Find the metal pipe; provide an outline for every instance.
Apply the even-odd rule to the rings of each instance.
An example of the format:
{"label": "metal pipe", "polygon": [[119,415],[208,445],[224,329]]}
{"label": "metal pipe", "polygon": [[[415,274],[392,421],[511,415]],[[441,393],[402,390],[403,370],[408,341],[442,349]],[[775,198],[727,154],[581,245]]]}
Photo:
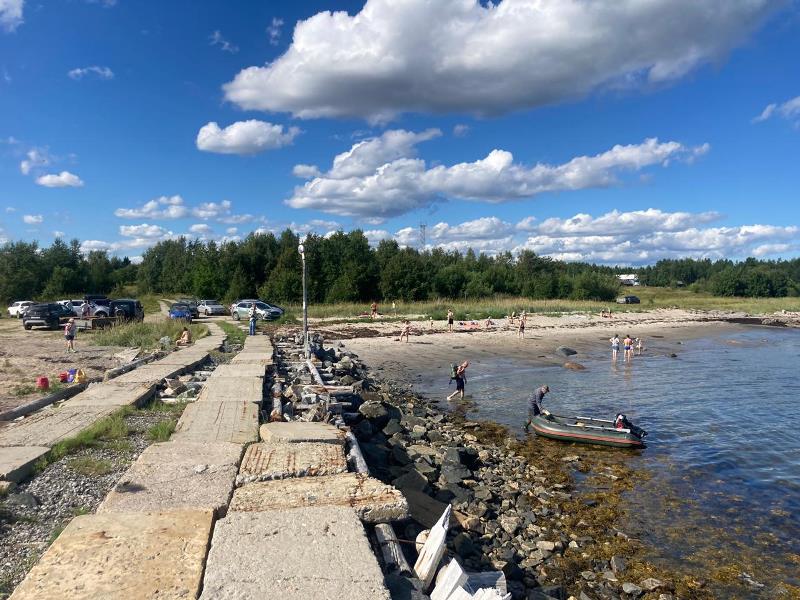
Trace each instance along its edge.
{"label": "metal pipe", "polygon": [[302,266],[303,307],[303,328],[304,346],[305,358],[310,359],[310,350],[308,328],[307,301],[306,267],[304,249],[303,244],[300,244],[298,249],[301,256]]}

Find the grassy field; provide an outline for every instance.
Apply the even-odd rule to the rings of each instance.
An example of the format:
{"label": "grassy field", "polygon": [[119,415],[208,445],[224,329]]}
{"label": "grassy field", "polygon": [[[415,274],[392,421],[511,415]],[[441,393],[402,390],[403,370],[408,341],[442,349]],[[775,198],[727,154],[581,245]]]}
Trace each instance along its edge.
{"label": "grassy field", "polygon": [[[166,336],[175,341],[180,337],[182,330],[185,325],[182,321],[170,320],[166,320],[153,323],[136,323],[120,325],[113,328],[95,333],[91,339],[94,344],[102,346],[117,346],[138,347],[149,349],[157,347],[161,338]],[[193,324],[188,326],[195,340],[208,335],[208,327],[202,324]]]}
{"label": "grassy field", "polygon": [[[616,312],[636,312],[662,308],[739,311],[754,314],[768,314],[783,310],[800,312],[800,297],[776,298],[754,298],[718,297],[683,289],[641,287],[625,288],[619,293],[639,296],[641,304],[622,305],[606,302],[562,300],[533,300],[525,298],[505,297],[476,300],[443,300],[415,302],[396,302],[393,310],[391,302],[379,304],[379,311],[384,319],[402,318],[408,314],[438,320],[444,320],[448,309],[452,309],[457,320],[501,318],[515,311],[518,315],[523,309],[528,313],[551,314],[555,315],[567,313],[598,313],[610,306]],[[327,305],[310,305],[308,309],[309,319],[358,320],[360,315],[369,313],[369,304],[340,303]],[[302,307],[291,304],[288,308],[297,315],[302,315]],[[369,320],[369,316],[364,316],[363,320]]]}

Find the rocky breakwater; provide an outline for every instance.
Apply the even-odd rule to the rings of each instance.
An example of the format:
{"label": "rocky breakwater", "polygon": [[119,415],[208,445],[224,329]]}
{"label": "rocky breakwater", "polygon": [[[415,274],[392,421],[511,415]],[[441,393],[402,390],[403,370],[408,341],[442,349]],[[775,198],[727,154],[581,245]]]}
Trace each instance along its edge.
{"label": "rocky breakwater", "polygon": [[[639,558],[640,545],[614,525],[619,513],[619,493],[630,488],[624,469],[607,464],[594,466],[603,483],[602,492],[586,495],[574,492],[570,471],[590,471],[574,448],[538,440],[518,441],[499,425],[466,421],[454,414],[443,414],[427,401],[390,382],[375,382],[366,377],[366,369],[353,354],[333,367],[336,374],[363,377],[365,390],[357,413],[346,414],[372,474],[403,491],[409,503],[411,519],[395,527],[401,540],[420,540],[450,503],[453,516],[447,540],[448,552],[470,571],[503,571],[508,589],[514,599],[574,598],[579,599],[643,599],[707,598],[701,583],[670,578]],[[413,546],[406,546],[406,553],[413,562]]]}

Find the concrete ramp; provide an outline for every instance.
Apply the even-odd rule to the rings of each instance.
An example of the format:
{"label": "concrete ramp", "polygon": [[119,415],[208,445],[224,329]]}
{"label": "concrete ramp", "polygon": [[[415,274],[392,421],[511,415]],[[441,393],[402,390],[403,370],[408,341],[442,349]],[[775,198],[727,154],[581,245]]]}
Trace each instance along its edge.
{"label": "concrete ramp", "polygon": [[247,449],[236,479],[237,486],[250,482],[295,477],[329,475],[347,472],[347,462],[342,446],[337,444],[317,443],[298,443],[294,444],[259,443],[250,445]]}
{"label": "concrete ramp", "polygon": [[383,583],[383,575],[356,514],[351,508],[314,507],[280,511],[245,513],[230,513],[216,524],[205,571],[201,600],[233,600],[256,599],[304,600],[319,598],[329,600],[390,600],[390,595]]}
{"label": "concrete ramp", "polygon": [[225,364],[217,366],[209,379],[211,381],[218,379],[231,378],[241,378],[258,377],[263,378],[265,375],[265,368],[257,364],[243,364]]}
{"label": "concrete ramp", "polygon": [[367,475],[354,473],[343,473],[337,475],[288,479],[264,482],[250,483],[235,490],[229,511],[234,512],[278,512],[296,507],[351,507],[363,521],[375,523],[399,520],[408,517],[408,505],[404,496],[399,490]]}
{"label": "concrete ramp", "polygon": [[251,377],[231,378],[233,377],[219,378],[209,378],[206,382],[197,398],[198,402],[209,401],[237,401],[260,402],[263,400],[263,393],[264,381],[263,377]]}
{"label": "concrete ramp", "polygon": [[258,404],[247,401],[209,401],[195,402],[187,406],[179,420],[172,441],[197,442],[227,442],[242,444],[257,441],[258,435]]}
{"label": "concrete ramp", "polygon": [[344,444],[345,432],[332,425],[316,422],[303,422],[296,421],[286,423],[282,422],[266,423],[261,426],[259,431],[262,440],[266,442],[291,443],[312,442]]}
{"label": "concrete ramp", "polygon": [[208,511],[180,511],[165,513],[102,514],[80,516],[73,519],[11,596],[12,600],[163,600],[196,599],[202,579],[204,562],[212,525],[212,513]]}
{"label": "concrete ramp", "polygon": [[236,444],[224,443],[198,444],[194,443],[168,442],[150,446],[128,470],[98,508],[98,513],[111,512],[141,512],[179,510],[211,510],[218,515],[224,515],[230,499],[242,447]]}
{"label": "concrete ramp", "polygon": [[64,403],[63,407],[92,406],[111,406],[120,408],[124,406],[139,406],[153,394],[155,387],[155,383],[117,383],[116,379],[108,382],[94,384]]}

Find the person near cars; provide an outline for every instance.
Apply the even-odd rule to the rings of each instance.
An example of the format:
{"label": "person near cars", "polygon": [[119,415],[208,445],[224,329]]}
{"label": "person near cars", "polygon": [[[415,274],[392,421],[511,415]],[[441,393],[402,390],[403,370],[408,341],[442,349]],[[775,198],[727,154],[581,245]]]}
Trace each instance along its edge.
{"label": "person near cars", "polygon": [[257,311],[255,303],[252,303],[249,312],[249,335],[254,336],[256,332]]}
{"label": "person near cars", "polygon": [[66,345],[65,352],[75,352],[74,345],[74,341],[77,330],[77,326],[74,318],[70,318],[65,325],[64,330],[65,343]]}
{"label": "person near cars", "polygon": [[177,341],[177,346],[189,346],[192,342],[192,337],[191,332],[187,327],[183,327],[183,329],[180,337]]}
{"label": "person near cars", "polygon": [[81,306],[81,316],[85,319],[90,317],[91,315],[91,307],[89,302],[88,301],[84,301]]}

